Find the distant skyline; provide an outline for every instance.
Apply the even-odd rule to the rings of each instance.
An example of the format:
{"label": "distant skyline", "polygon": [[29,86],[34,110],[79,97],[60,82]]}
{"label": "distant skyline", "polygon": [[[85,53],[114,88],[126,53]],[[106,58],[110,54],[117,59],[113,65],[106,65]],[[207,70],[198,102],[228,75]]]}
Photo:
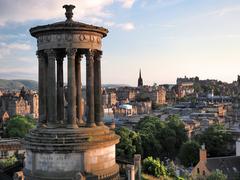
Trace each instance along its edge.
{"label": "distant skyline", "polygon": [[[176,83],[176,78],[185,76],[192,77],[198,76],[201,79],[216,79],[227,82],[231,82],[237,79],[237,75],[240,74],[240,0],[203,0],[199,1],[195,0],[53,0],[49,1],[45,0],[38,1],[32,0],[27,0],[23,1],[15,0],[8,1],[0,0],[0,79],[30,79],[37,80],[37,74],[36,39],[29,34],[29,29],[34,26],[47,24],[65,20],[63,4],[73,4],[77,7],[74,10],[74,20],[105,27],[109,29],[109,34],[103,41],[102,72],[102,80],[103,84],[128,84],[136,87],[140,67],[142,71],[142,76],[144,84],[152,85],[153,83],[162,84],[171,84]],[[85,84],[85,68],[83,68],[83,84]]]}

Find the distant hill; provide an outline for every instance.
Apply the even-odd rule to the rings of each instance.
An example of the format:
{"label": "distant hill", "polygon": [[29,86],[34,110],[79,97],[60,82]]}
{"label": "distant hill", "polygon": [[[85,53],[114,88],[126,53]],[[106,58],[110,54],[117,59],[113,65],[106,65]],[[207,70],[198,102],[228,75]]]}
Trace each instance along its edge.
{"label": "distant hill", "polygon": [[[18,90],[20,90],[23,86],[28,89],[35,90],[39,89],[38,88],[38,82],[33,80],[26,80],[20,79],[12,80],[0,79],[0,89]],[[108,88],[116,88],[121,87],[128,86],[130,85],[122,84],[103,84],[103,87]]]}
{"label": "distant hill", "polygon": [[37,81],[31,80],[26,80],[20,79],[12,80],[0,79],[0,87],[1,89],[18,90],[22,88],[23,86],[28,89],[37,90],[38,86],[38,85]]}
{"label": "distant hill", "polygon": [[128,86],[129,88],[129,85],[125,84],[103,84],[102,86],[106,88],[113,88],[124,87]]}

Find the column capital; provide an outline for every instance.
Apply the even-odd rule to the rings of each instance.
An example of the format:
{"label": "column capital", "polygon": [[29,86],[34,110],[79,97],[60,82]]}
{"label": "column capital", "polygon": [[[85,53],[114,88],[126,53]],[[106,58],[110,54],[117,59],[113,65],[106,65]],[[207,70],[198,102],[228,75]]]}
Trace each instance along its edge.
{"label": "column capital", "polygon": [[40,50],[36,51],[36,54],[38,58],[43,58],[45,55],[44,51],[38,51]]}
{"label": "column capital", "polygon": [[94,60],[95,52],[93,49],[88,49],[86,53],[86,58],[88,58],[90,60]]}
{"label": "column capital", "polygon": [[83,56],[82,54],[77,54],[76,59],[76,60],[80,62],[82,60]]}
{"label": "column capital", "polygon": [[67,55],[68,56],[75,56],[77,52],[77,49],[75,48],[68,48],[66,49]]}
{"label": "column capital", "polygon": [[57,57],[56,56],[56,51],[53,49],[48,49],[44,50],[44,53],[46,53],[48,57],[53,58]]}
{"label": "column capital", "polygon": [[64,51],[56,51],[56,56],[57,62],[59,60],[63,60],[66,55],[66,52]]}
{"label": "column capital", "polygon": [[102,56],[103,52],[102,54],[102,51],[95,51],[95,55],[94,53],[95,57],[95,59],[100,60]]}

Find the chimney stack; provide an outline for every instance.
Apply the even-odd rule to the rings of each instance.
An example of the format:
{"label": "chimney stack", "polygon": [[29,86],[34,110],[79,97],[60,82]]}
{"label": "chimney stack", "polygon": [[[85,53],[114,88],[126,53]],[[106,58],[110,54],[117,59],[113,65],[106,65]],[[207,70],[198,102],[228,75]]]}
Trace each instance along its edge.
{"label": "chimney stack", "polygon": [[199,156],[200,154],[200,161],[203,161],[207,160],[207,152],[205,148],[205,144],[203,144],[200,149]]}

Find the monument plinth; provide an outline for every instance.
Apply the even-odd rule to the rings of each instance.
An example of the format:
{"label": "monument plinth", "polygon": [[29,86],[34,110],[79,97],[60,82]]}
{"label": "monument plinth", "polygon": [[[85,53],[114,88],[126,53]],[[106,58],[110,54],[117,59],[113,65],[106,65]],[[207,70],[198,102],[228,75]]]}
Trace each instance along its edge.
{"label": "monument plinth", "polygon": [[[103,117],[101,93],[101,72],[102,38],[106,37],[108,30],[104,28],[73,21],[72,20],[74,5],[64,5],[66,12],[66,21],[56,23],[42,26],[38,26],[30,29],[31,35],[37,38],[38,51],[37,52],[39,67],[38,71],[39,75],[39,119],[37,128],[32,130],[25,138],[26,155],[24,173],[26,179],[42,180],[55,179],[61,180],[86,178],[87,179],[119,179],[119,168],[115,160],[115,146],[119,141],[119,137],[103,123]],[[86,123],[83,119],[81,71],[81,63],[84,55],[86,59]],[[65,97],[63,78],[63,63],[65,56],[67,63],[67,97]],[[67,107],[65,104],[65,99],[67,100]]]}

